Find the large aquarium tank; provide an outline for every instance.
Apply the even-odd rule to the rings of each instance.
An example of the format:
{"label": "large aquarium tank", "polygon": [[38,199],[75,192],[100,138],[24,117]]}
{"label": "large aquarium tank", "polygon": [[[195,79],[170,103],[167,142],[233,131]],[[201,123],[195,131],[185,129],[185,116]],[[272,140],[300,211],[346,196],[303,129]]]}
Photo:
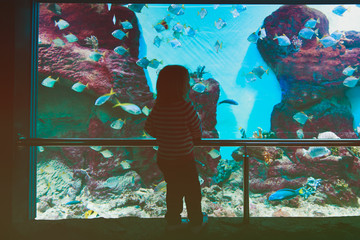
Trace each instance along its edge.
{"label": "large aquarium tank", "polygon": [[[126,4],[84,3],[38,3],[38,56],[36,132],[38,138],[105,138],[144,139],[151,138],[144,130],[144,123],[156,100],[156,81],[158,73],[164,66],[174,64],[182,65],[189,69],[191,90],[190,97],[201,119],[204,139],[358,139],[360,130],[360,90],[358,83],[360,72],[360,5],[314,5],[238,4]],[[166,184],[156,164],[157,147],[95,146],[37,146],[36,177],[36,219],[113,218],[134,216],[144,218],[163,217],[166,211],[165,195]],[[360,147],[311,146],[295,147],[261,146],[247,148],[250,167],[250,217],[323,217],[360,215]],[[211,217],[243,217],[243,165],[245,148],[239,147],[196,147],[194,151],[202,190],[202,208]]]}

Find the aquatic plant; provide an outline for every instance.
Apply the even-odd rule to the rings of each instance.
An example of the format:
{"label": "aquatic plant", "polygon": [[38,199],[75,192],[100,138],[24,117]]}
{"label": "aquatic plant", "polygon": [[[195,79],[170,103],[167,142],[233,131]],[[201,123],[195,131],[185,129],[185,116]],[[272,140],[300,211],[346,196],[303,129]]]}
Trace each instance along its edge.
{"label": "aquatic plant", "polygon": [[256,138],[263,138],[262,132],[263,130],[259,127],[258,126],[258,130],[253,132],[253,136],[251,137]]}
{"label": "aquatic plant", "polygon": [[206,66],[198,66],[195,72],[190,75],[194,76],[199,79],[203,79],[202,78],[205,73],[208,73],[204,71],[205,67]]}
{"label": "aquatic plant", "polygon": [[344,179],[337,179],[334,187],[337,191],[347,191],[349,190],[348,185],[345,181]]}
{"label": "aquatic plant", "polygon": [[265,151],[263,153],[264,160],[267,165],[269,165],[274,161],[271,157],[271,154],[269,152]]}
{"label": "aquatic plant", "polygon": [[89,36],[91,37],[87,37],[84,39],[87,45],[90,45],[95,51],[98,50],[98,39],[93,35]]}
{"label": "aquatic plant", "polygon": [[330,147],[330,150],[332,155],[339,156],[340,154],[339,148],[337,147]]}

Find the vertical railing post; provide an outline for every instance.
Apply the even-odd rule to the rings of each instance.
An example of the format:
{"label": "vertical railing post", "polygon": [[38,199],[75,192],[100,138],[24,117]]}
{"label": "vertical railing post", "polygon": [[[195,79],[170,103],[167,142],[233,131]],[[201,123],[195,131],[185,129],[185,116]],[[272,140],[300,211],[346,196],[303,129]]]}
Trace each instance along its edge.
{"label": "vertical railing post", "polygon": [[243,161],[243,205],[244,203],[243,210],[243,223],[248,225],[250,216],[249,213],[249,156],[247,152],[247,148],[245,144],[244,148]]}

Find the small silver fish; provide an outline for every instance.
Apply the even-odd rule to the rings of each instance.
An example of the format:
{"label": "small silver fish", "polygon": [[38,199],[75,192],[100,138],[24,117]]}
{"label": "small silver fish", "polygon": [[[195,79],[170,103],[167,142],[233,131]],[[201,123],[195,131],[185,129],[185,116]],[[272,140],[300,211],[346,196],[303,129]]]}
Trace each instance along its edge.
{"label": "small silver fish", "polygon": [[315,147],[309,147],[309,149],[307,150],[304,149],[304,155],[303,153],[304,157],[307,153],[311,158],[322,157],[330,154],[331,152],[328,148],[324,147],[321,147],[317,146]]}
{"label": "small silver fish", "polygon": [[289,46],[291,43],[289,38],[284,34],[280,36],[278,36],[276,35],[273,39],[273,40],[277,39],[278,41],[278,45],[281,46]]}
{"label": "small silver fish", "polygon": [[216,21],[215,20],[215,24],[216,28],[220,30],[220,29],[224,28],[227,24],[225,21],[220,18]]}
{"label": "small silver fish", "polygon": [[54,3],[49,3],[47,7],[47,9],[48,9],[54,13],[58,15],[61,15],[61,8],[58,4]]}
{"label": "small silver fish", "polygon": [[339,6],[335,7],[332,11],[333,13],[339,16],[343,16],[343,12],[344,14],[348,9],[341,5],[342,6]]}
{"label": "small silver fish", "polygon": [[257,80],[257,79],[256,75],[252,72],[248,72],[250,73],[245,74],[245,78],[246,82],[252,82]]}
{"label": "small silver fish", "polygon": [[351,88],[356,86],[358,82],[359,78],[355,78],[354,76],[350,76],[346,78],[343,83],[344,86]]}
{"label": "small silver fish", "polygon": [[193,85],[192,89],[197,92],[199,93],[203,93],[206,89],[206,86],[202,83],[195,83],[197,84]]}
{"label": "small silver fish", "polygon": [[136,62],[137,65],[141,67],[146,69],[148,66],[150,62],[146,57],[144,57],[140,59]]}
{"label": "small silver fish", "polygon": [[81,92],[86,88],[88,87],[88,84],[85,85],[80,82],[75,83],[72,87],[72,91],[73,90],[80,93]]}
{"label": "small silver fish", "polygon": [[103,104],[109,100],[111,96],[115,94],[115,91],[114,93],[113,89],[112,87],[110,93],[105,94],[96,99],[95,104],[97,106],[99,106]]}
{"label": "small silver fish", "polygon": [[148,5],[146,4],[128,4],[128,5],[127,7],[131,10],[138,13],[141,13],[141,9],[142,10],[144,6],[148,8]]}
{"label": "small silver fish", "polygon": [[302,129],[298,129],[296,132],[297,136],[299,139],[303,139],[304,138],[304,134]]}
{"label": "small silver fish", "polygon": [[312,18],[310,19],[305,23],[304,27],[311,28],[315,28],[316,24],[319,23],[320,23],[320,19],[319,18],[315,20],[316,19]]}
{"label": "small silver fish", "polygon": [[220,5],[221,4],[214,4],[213,8],[216,10]]}
{"label": "small silver fish", "polygon": [[131,167],[130,163],[126,160],[120,162],[120,166],[125,170],[132,168]]}
{"label": "small silver fish", "polygon": [[116,38],[120,40],[122,40],[125,36],[128,37],[129,33],[124,33],[122,30],[118,29],[116,31],[115,29],[112,33],[112,35]]}
{"label": "small silver fish", "polygon": [[102,148],[102,146],[90,146],[90,148],[96,151],[100,151]]}
{"label": "small silver fish", "polygon": [[78,41],[78,38],[74,35],[70,33],[71,34],[65,35],[64,36],[67,40],[67,41],[71,43],[74,42]]}
{"label": "small silver fish", "polygon": [[129,113],[134,115],[138,115],[142,113],[141,109],[136,105],[131,103],[120,103],[116,98],[116,102],[118,102],[112,107],[114,108],[119,106],[125,111]]}
{"label": "small silver fish", "polygon": [[238,13],[237,9],[234,9],[230,11],[234,19],[235,18],[237,17],[240,16],[239,11]]}
{"label": "small silver fish", "polygon": [[266,36],[267,36],[265,28],[260,28],[257,34],[262,41]]}
{"label": "small silver fish", "polygon": [[234,5],[233,7],[240,13],[246,10],[248,8],[244,5],[238,4],[240,5]]}
{"label": "small silver fish", "polygon": [[121,129],[126,122],[126,120],[118,119],[114,121],[110,124],[110,127],[117,130]]}
{"label": "small silver fish", "polygon": [[333,37],[329,36],[326,36],[319,40],[323,46],[325,48],[333,46],[339,41],[337,39],[336,41]]}
{"label": "small silver fish", "polygon": [[119,23],[122,25],[123,29],[130,30],[128,29],[133,29],[133,25],[127,20]]}
{"label": "small silver fish", "polygon": [[112,20],[114,25],[116,24],[116,20],[115,13]]}
{"label": "small silver fish", "polygon": [[255,32],[251,33],[248,37],[247,40],[252,43],[257,43],[257,42],[259,38],[258,34]]}
{"label": "small silver fish", "polygon": [[202,9],[198,12],[198,16],[199,14],[202,20],[207,14],[208,13],[206,9],[205,8],[200,8]]}
{"label": "small silver fish", "polygon": [[166,29],[164,25],[159,23],[160,24],[155,25],[154,28],[158,33],[162,32],[162,31],[166,30]]}
{"label": "small silver fish", "polygon": [[315,33],[317,36],[318,32],[318,29],[315,30],[315,31],[310,28],[304,27],[306,28],[302,28],[299,32],[298,35],[303,38],[306,39],[311,39]]}
{"label": "small silver fish", "polygon": [[157,47],[159,48],[161,44],[162,40],[159,36],[156,36],[154,39],[153,44]]}
{"label": "small silver fish", "polygon": [[259,67],[255,67],[252,71],[252,73],[253,73],[261,79],[262,79],[263,74],[266,73],[268,74],[269,69],[266,70],[262,67],[264,66],[257,66]]}
{"label": "small silver fish", "polygon": [[145,105],[142,109],[142,111],[144,114],[144,115],[148,116],[150,113],[150,109],[146,106]]}
{"label": "small silver fish", "polygon": [[108,11],[112,10],[111,9],[112,4],[111,3],[107,3]]}
{"label": "small silver fish", "polygon": [[334,38],[335,40],[339,41],[344,35],[345,34],[341,31],[336,30],[336,31],[331,34],[330,36]]}
{"label": "small silver fish", "polygon": [[215,49],[218,54],[219,49],[222,49],[222,46],[223,42],[221,42],[221,43],[217,40],[214,46]]}
{"label": "small silver fish", "polygon": [[173,31],[181,33],[183,31],[184,27],[183,25],[178,22],[178,23],[174,25],[172,29]]}
{"label": "small silver fish", "polygon": [[55,79],[54,79],[50,76],[46,78],[42,81],[42,83],[41,84],[46,87],[52,88],[57,81],[59,80],[59,78]]}
{"label": "small silver fish", "polygon": [[326,131],[326,132],[319,133],[318,135],[318,139],[340,139],[340,137],[339,137],[334,133],[330,131]]}
{"label": "small silver fish", "polygon": [[212,150],[207,153],[214,159],[220,157],[220,152],[217,150],[213,148],[214,149],[210,149]]}
{"label": "small silver fish", "polygon": [[185,13],[184,10],[184,4],[180,5],[182,4],[172,4],[168,7],[168,11],[173,14],[178,15],[183,15]]}
{"label": "small silver fish", "polygon": [[156,59],[152,59],[148,65],[150,67],[155,69],[158,68],[159,65],[164,63],[162,62],[164,61],[159,61]]}
{"label": "small silver fish", "polygon": [[99,152],[103,155],[104,158],[109,158],[113,156],[113,153],[110,151],[106,149],[104,150]]}
{"label": "small silver fish", "polygon": [[121,46],[117,46],[114,50],[117,54],[121,55],[125,55],[123,54],[128,53],[129,49],[130,48],[126,49],[125,48]]}
{"label": "small silver fish", "polygon": [[89,58],[94,61],[97,62],[99,61],[102,56],[104,56],[104,54],[100,53],[97,51],[93,51],[89,54]]}
{"label": "small silver fish", "polygon": [[37,147],[37,148],[39,152],[44,152],[44,147],[40,146]]}
{"label": "small silver fish", "polygon": [[181,43],[178,39],[174,38],[174,39],[170,41],[171,46],[174,48],[182,47],[181,46],[182,44]]}
{"label": "small silver fish", "polygon": [[194,37],[196,33],[196,31],[194,29],[189,26],[187,27],[185,27],[183,31],[185,35],[189,36],[190,37]]}
{"label": "small silver fish", "polygon": [[55,21],[55,26],[56,26],[60,29],[58,30],[62,30],[68,27],[69,27],[69,23],[66,21],[62,19],[57,20],[59,21]]}
{"label": "small silver fish", "polygon": [[58,38],[57,38],[53,40],[53,44],[54,43],[56,47],[61,47],[65,45],[64,41],[62,39]]}
{"label": "small silver fish", "polygon": [[356,68],[351,68],[353,67],[349,66],[345,68],[342,73],[345,75],[350,76],[354,75],[352,74],[357,70],[357,66]]}
{"label": "small silver fish", "polygon": [[307,115],[303,112],[299,112],[293,115],[293,119],[300,123],[300,124],[304,125],[309,118],[308,115]]}

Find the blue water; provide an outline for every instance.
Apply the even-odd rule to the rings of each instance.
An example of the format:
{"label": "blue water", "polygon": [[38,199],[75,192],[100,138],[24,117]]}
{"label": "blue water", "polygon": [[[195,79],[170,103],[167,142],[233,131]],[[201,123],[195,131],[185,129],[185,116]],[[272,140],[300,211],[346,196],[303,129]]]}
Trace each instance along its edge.
{"label": "blue water", "polygon": [[[256,45],[247,41],[247,37],[261,26],[265,18],[282,5],[246,5],[247,9],[235,18],[231,15],[232,5],[220,5],[216,10],[213,5],[185,5],[185,15],[175,16],[167,11],[169,4],[149,4],[147,8],[143,8],[142,12],[137,14],[142,31],[142,38],[139,57],[146,57],[150,60],[155,58],[164,62],[160,67],[170,64],[178,64],[186,66],[191,71],[195,71],[200,64],[206,66],[205,71],[210,72],[213,78],[220,82],[220,96],[219,101],[226,99],[232,99],[238,102],[238,106],[223,104],[217,107],[217,123],[216,128],[221,139],[233,139],[241,137],[239,127],[245,128],[247,136],[251,137],[253,132],[259,127],[266,131],[270,131],[270,120],[273,106],[281,101],[281,94],[278,82],[274,74],[271,70],[261,78],[247,84],[243,76],[255,67],[262,66],[266,69],[270,68],[265,63],[257,50]],[[355,30],[360,31],[360,8],[351,5],[351,11],[345,12],[343,18],[330,12],[337,5],[311,5],[328,16],[330,24],[330,33],[336,30]],[[195,37],[181,36],[180,41],[183,46],[175,49],[167,42],[174,39],[171,28],[177,23],[184,24],[197,30]],[[360,87],[349,90],[348,96],[352,104],[355,120],[354,127],[360,123]],[[169,14],[174,18],[169,25],[169,29],[158,34],[154,28],[157,23]],[[145,71],[151,91],[155,92],[157,73],[156,69],[149,68]],[[222,157],[229,159],[234,148],[221,148]],[[220,18],[226,21],[227,26],[219,30],[215,26],[215,22]],[[156,35],[163,39],[159,49],[152,43]],[[198,14],[202,7],[207,9],[208,13],[203,20]],[[222,42],[223,46],[217,54],[214,47],[216,41]]]}

